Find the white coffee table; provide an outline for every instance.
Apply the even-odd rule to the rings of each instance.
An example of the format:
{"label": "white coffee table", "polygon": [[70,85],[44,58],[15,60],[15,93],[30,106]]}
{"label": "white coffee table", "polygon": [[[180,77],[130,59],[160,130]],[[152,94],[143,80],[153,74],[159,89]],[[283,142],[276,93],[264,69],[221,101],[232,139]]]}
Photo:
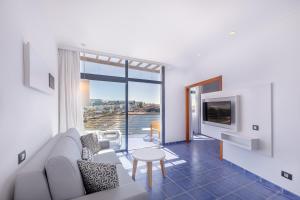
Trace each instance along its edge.
{"label": "white coffee table", "polygon": [[165,168],[164,163],[165,156],[166,156],[163,150],[155,148],[142,148],[144,149],[139,149],[134,151],[132,154],[133,158],[134,158],[133,162],[133,166],[132,177],[134,181],[137,167],[138,161],[143,161],[147,163],[147,168],[148,184],[151,189],[152,185],[152,162],[155,161],[160,161],[161,170],[164,177],[166,176]]}

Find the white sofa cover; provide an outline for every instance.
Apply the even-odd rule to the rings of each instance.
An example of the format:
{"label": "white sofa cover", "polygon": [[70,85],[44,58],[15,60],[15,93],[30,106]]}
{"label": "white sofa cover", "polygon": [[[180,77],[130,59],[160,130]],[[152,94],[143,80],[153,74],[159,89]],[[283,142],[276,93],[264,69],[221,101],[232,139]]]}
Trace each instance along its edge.
{"label": "white sofa cover", "polygon": [[144,188],[134,182],[123,167],[120,161],[112,149],[101,150],[98,154],[94,155],[95,162],[100,162],[116,164],[118,173],[120,186],[112,190],[108,190],[86,195],[77,162],[77,160],[81,158],[81,147],[80,136],[76,129],[70,129],[65,133],[58,136],[48,142],[19,172],[16,178],[14,197],[15,200],[65,200],[69,199],[84,200],[144,200],[148,199],[148,195]]}

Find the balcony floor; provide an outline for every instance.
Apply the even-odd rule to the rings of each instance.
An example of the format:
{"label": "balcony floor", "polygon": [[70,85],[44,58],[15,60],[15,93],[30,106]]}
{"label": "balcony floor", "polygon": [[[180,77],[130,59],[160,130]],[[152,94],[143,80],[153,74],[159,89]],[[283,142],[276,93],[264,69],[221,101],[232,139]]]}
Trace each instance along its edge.
{"label": "balcony floor", "polygon": [[150,141],[149,136],[148,134],[144,134],[142,135],[130,135],[128,138],[128,150],[130,151],[136,149],[144,148],[148,147],[159,146],[159,143],[157,139],[157,136],[154,137],[153,142]]}

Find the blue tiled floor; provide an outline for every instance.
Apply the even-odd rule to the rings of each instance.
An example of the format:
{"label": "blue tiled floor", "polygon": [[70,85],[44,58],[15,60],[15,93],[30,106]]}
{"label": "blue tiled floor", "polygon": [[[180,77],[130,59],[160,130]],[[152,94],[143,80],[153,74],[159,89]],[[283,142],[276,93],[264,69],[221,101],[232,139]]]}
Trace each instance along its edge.
{"label": "blue tiled floor", "polygon": [[[219,160],[219,145],[218,141],[209,139],[194,141],[189,144],[182,143],[167,146],[163,148],[167,154],[166,161],[167,178],[163,178],[158,163],[153,163],[153,186],[151,190],[147,185],[146,168],[144,163],[139,163],[136,177],[136,181],[145,187],[149,194],[150,199],[157,200],[163,199],[174,200],[209,200],[213,199],[236,200],[257,200],[264,199],[285,200],[289,200],[288,197],[283,195],[278,187],[271,189],[259,181],[257,177],[247,173],[239,168],[231,165],[227,162]],[[127,159],[131,160],[130,155],[127,155]],[[127,167],[130,174],[131,168]]]}

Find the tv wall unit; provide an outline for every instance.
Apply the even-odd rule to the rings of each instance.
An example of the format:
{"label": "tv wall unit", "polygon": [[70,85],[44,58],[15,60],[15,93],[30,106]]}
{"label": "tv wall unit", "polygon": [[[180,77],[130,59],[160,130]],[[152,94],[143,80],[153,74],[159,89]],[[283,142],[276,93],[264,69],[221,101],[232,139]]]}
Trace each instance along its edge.
{"label": "tv wall unit", "polygon": [[[205,135],[224,141],[224,155],[226,158],[226,149],[237,149],[250,151],[254,153],[261,154],[267,156],[273,156],[272,123],[272,83],[260,83],[243,89],[229,90],[201,95],[201,102],[218,100],[222,101],[230,99],[236,102],[234,119],[235,123],[229,128],[215,124],[207,123],[202,121],[201,132]],[[258,125],[259,129],[254,131],[253,125]]]}

